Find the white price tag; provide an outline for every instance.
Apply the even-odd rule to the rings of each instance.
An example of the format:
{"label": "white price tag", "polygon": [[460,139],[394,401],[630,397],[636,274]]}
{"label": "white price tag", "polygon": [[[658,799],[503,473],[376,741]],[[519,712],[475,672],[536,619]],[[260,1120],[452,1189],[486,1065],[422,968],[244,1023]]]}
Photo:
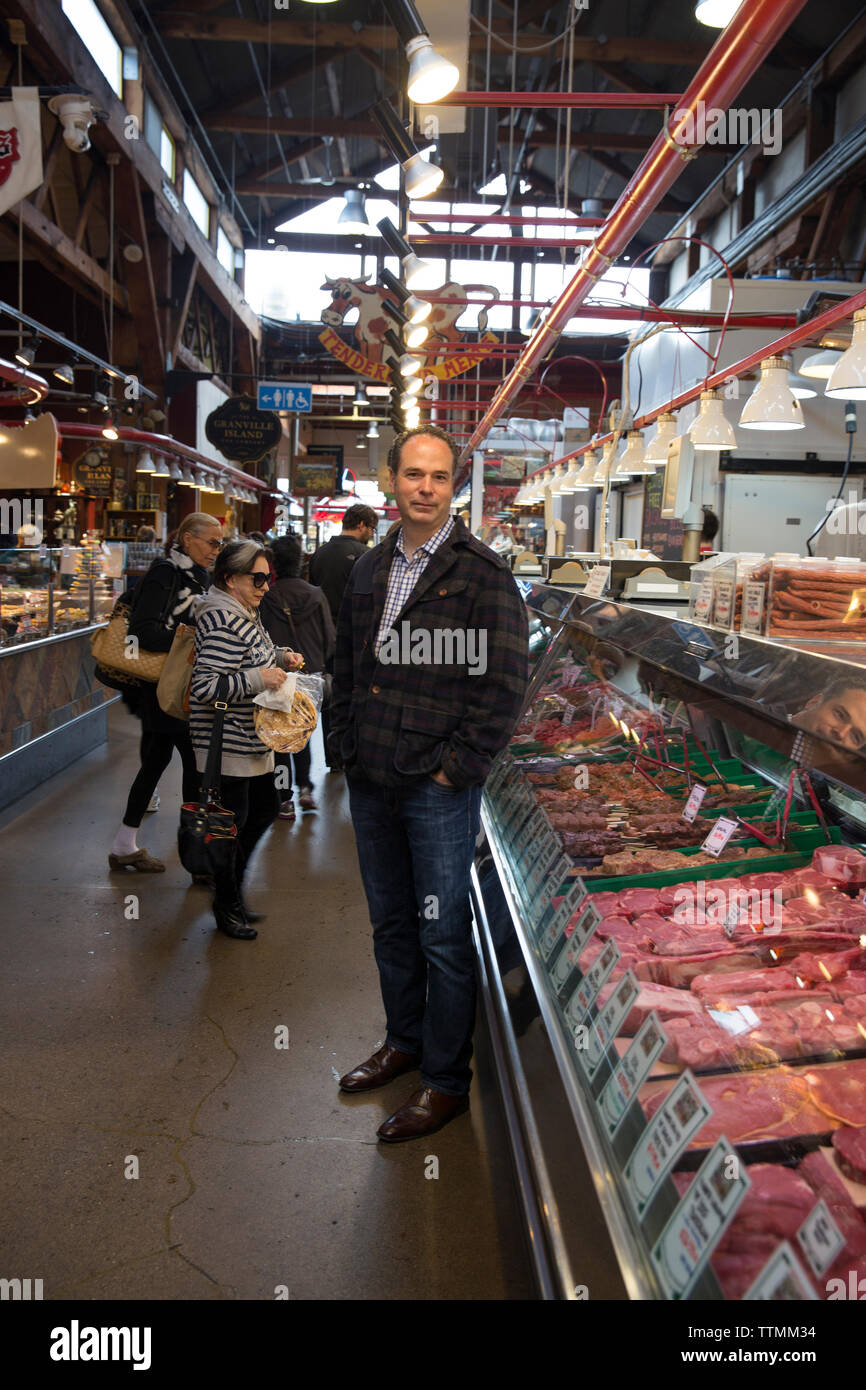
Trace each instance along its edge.
{"label": "white price tag", "polygon": [[705,622],[709,620],[712,609],[714,589],[712,575],[704,575],[701,580],[699,589],[695,604],[694,616],[697,620]]}
{"label": "white price tag", "polygon": [[660,1186],[692,1138],[712,1114],[712,1110],[701,1093],[690,1071],[686,1071],[679,1079],[665,1101],[653,1116],[627,1162],[623,1174],[631,1204],[636,1214],[641,1218],[655,1197]]}
{"label": "white price tag", "polygon": [[618,1035],[622,1025],[633,1007],[639,992],[639,985],[630,969],[619,983],[609,999],[600,1011],[585,1040],[585,1046],[580,1046],[576,1040],[579,1061],[588,1078],[592,1078],[614,1038]]}
{"label": "white price tag", "polygon": [[723,1135],[710,1151],[652,1249],[651,1260],[670,1299],[686,1298],[721,1237],[733,1218],[750,1185],[750,1181],[730,1142]]}
{"label": "white price tag", "polygon": [[840,1232],[830,1213],[825,1201],[821,1199],[811,1211],[797,1232],[797,1239],[809,1265],[816,1277],[822,1277],[845,1247],[845,1238]]}
{"label": "white price tag", "polygon": [[785,1240],[775,1251],[743,1297],[743,1301],[818,1301],[818,1297],[802,1268],[790,1244]]}
{"label": "white price tag", "polygon": [[597,1104],[609,1138],[615,1134],[652,1067],[664,1048],[666,1039],[656,1012],[652,1011],[644,1022],[598,1097]]}
{"label": "white price tag", "polygon": [[588,597],[598,598],[602,596],[610,581],[611,566],[607,565],[595,565],[591,570],[583,591],[584,595]]}
{"label": "white price tag", "polygon": [[746,582],[743,587],[743,592],[741,622],[741,631],[760,634],[763,626],[763,616],[766,586],[759,582]]}
{"label": "white price tag", "polygon": [[734,590],[734,582],[730,577],[716,579],[714,587],[714,619],[716,624],[726,627],[730,624],[733,605]]}
{"label": "white price tag", "polygon": [[695,785],[692,789],[682,812],[682,818],[691,824],[695,821],[698,811],[707,792],[707,788],[702,785]]}
{"label": "white price tag", "polygon": [[571,996],[565,1011],[569,1021],[575,1028],[582,1024],[598,994],[620,959],[620,953],[615,941],[612,937],[605,945],[597,959],[589,968]]}
{"label": "white price tag", "polygon": [[576,707],[569,702],[566,709],[564,710],[561,723],[565,727],[570,726],[574,719],[577,713]]}
{"label": "white price tag", "polygon": [[716,857],[721,854],[737,827],[737,822],[721,816],[715,823],[701,846],[703,851]]}

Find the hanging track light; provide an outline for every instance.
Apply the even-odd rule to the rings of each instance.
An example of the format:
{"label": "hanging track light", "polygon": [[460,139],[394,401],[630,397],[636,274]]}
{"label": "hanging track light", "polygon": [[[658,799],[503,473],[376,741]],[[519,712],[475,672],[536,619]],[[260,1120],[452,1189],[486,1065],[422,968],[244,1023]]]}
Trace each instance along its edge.
{"label": "hanging track light", "polygon": [[32,366],[40,346],[40,339],[36,336],[32,336],[24,341],[14,354],[15,361],[21,365],[28,368]]}
{"label": "hanging track light", "polygon": [[407,91],[410,101],[419,104],[435,103],[453,91],[459,79],[459,72],[455,65],[439,55],[434,48],[425,25],[412,0],[385,0],[385,8],[405,49],[410,64]]}
{"label": "hanging track light", "polygon": [[[426,340],[429,334],[429,330],[424,323],[413,323],[401,309],[387,300],[383,300],[382,306],[385,312],[400,328],[406,347],[410,349],[415,349],[421,346]],[[421,300],[415,302],[420,304]]]}
{"label": "hanging track light", "polygon": [[406,195],[411,199],[421,199],[435,191],[444,179],[444,170],[426,160],[404,127],[391,103],[384,99],[372,106],[371,113],[382,133],[385,142],[391,152],[401,165],[404,175]]}
{"label": "hanging track light", "polygon": [[782,356],[768,358],[762,361],[760,381],[745,404],[739,422],[743,428],[762,431],[802,429],[805,425],[802,408],[790,390],[788,379],[791,362],[790,358]]}
{"label": "hanging track light", "polygon": [[411,246],[400,234],[387,217],[383,218],[377,225],[388,247],[401,261],[404,273],[406,288],[411,289],[429,273],[433,273],[433,267],[416,256]]}
{"label": "hanging track light", "polygon": [[339,216],[337,225],[340,232],[344,233],[365,234],[372,235],[374,230],[367,219],[364,195],[359,189],[350,189],[345,193],[344,206]]}
{"label": "hanging track light", "polygon": [[383,336],[385,341],[393,350],[397,358],[397,366],[404,377],[410,377],[416,375],[420,372],[422,364],[420,359],[403,350],[403,346],[392,329],[387,329]]}
{"label": "hanging track light", "polygon": [[[390,289],[400,300],[403,306],[402,311],[413,325],[419,325],[428,319],[432,312],[432,304],[411,294],[404,284],[387,269],[383,268],[381,276],[381,282],[385,288]],[[380,222],[379,229],[383,230]],[[388,222],[389,227],[393,226]]]}
{"label": "hanging track light", "polygon": [[847,400],[866,400],[866,314],[862,309],[854,313],[852,342],[849,348],[844,351],[827,383],[825,393],[829,398]]}

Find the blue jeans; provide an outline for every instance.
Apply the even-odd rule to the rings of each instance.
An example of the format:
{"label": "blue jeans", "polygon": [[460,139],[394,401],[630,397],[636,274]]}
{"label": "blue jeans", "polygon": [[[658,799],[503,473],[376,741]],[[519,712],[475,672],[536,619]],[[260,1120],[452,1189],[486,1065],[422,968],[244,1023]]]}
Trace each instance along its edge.
{"label": "blue jeans", "polygon": [[449,1094],[462,1095],[469,1091],[476,991],[469,896],[470,872],[480,821],[481,787],[452,790],[425,776],[407,791],[384,788],[354,774],[347,779],[361,874],[368,902],[387,1027],[386,1042],[401,1051],[421,1056],[421,1084]]}

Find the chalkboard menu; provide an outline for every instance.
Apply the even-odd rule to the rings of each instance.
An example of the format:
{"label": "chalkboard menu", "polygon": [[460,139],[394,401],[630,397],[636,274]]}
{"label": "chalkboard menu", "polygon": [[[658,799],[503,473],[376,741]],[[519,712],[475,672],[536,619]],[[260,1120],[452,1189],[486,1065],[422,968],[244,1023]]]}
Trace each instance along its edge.
{"label": "chalkboard menu", "polygon": [[662,517],[661,509],[664,479],[664,468],[647,477],[644,505],[642,531],[642,546],[653,551],[661,559],[682,559],[683,531],[682,523],[679,519]]}

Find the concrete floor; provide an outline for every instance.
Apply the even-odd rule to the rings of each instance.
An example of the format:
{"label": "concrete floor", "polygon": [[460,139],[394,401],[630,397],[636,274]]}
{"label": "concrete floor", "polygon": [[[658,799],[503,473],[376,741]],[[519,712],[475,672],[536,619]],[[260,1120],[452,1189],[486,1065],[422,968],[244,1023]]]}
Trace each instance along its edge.
{"label": "concrete floor", "polygon": [[[175,857],[178,759],[161,781],[161,811],[146,818],[138,841],[168,864],[165,875],[110,874],[106,855],[137,765],[138,725],[119,703],[110,710],[110,741],[0,815],[2,974],[0,981],[0,1155],[0,1276],[43,1278],[45,1299],[522,1299],[534,1296],[513,1195],[507,1144],[479,1026],[472,1111],[429,1140],[389,1147],[376,1143],[375,1128],[416,1086],[416,1077],[403,1077],[368,1098],[341,1096],[335,1079],[379,1045],[384,1023],[343,778],[325,775],[317,732],[313,768],[321,810],[276,826],[262,843],[251,871],[250,904],[269,913],[256,943],[235,942],[215,932],[206,891],[191,888]],[[274,1046],[280,1028],[289,1030],[288,1049]]]}

